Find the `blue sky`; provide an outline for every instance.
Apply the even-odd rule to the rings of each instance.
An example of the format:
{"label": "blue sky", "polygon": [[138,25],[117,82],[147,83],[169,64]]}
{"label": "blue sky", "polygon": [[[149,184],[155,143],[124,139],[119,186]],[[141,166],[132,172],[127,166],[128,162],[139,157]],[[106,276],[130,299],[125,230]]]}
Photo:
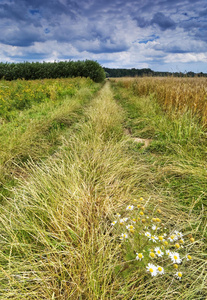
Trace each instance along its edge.
{"label": "blue sky", "polygon": [[38,61],[84,60],[91,59],[98,61],[103,66],[113,68],[150,68],[156,71],[184,72],[186,71],[207,72],[207,0],[201,0],[93,0],[0,0],[0,61],[7,62]]}

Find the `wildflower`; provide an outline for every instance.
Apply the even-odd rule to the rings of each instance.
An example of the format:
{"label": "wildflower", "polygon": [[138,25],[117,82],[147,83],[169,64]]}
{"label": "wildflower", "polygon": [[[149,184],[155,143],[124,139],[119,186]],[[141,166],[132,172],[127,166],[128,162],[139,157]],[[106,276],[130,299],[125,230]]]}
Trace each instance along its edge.
{"label": "wildflower", "polygon": [[160,266],[157,266],[157,270],[158,274],[162,274],[160,275],[164,274],[164,268]]}
{"label": "wildflower", "polygon": [[158,257],[162,257],[164,253],[163,253],[159,247],[156,247],[155,249],[155,253],[156,253]]}
{"label": "wildflower", "polygon": [[144,212],[142,211],[141,210],[139,214],[141,215],[144,215]]}
{"label": "wildflower", "polygon": [[178,269],[178,265],[176,264],[175,264],[172,266],[176,269]]}
{"label": "wildflower", "polygon": [[177,279],[181,280],[182,276],[182,272],[178,272],[174,275],[178,278]]}
{"label": "wildflower", "polygon": [[166,242],[165,240],[164,243],[167,247],[168,243],[167,240]]}
{"label": "wildflower", "polygon": [[134,206],[132,205],[128,205],[126,209],[127,210],[133,210],[134,208]]}
{"label": "wildflower", "polygon": [[156,210],[158,211],[156,212],[161,213],[161,210],[159,209]]}
{"label": "wildflower", "polygon": [[176,243],[175,246],[178,250],[180,247],[179,243]]}
{"label": "wildflower", "polygon": [[163,239],[163,236],[158,236],[158,239],[161,241],[163,241],[164,237]]}
{"label": "wildflower", "polygon": [[171,253],[171,251],[170,250],[166,250],[166,253],[169,257]]}
{"label": "wildflower", "polygon": [[178,241],[182,244],[184,244],[184,240],[182,239],[181,239]]}
{"label": "wildflower", "polygon": [[120,238],[121,240],[126,239],[128,238],[128,234],[126,233],[122,233]]}
{"label": "wildflower", "polygon": [[156,222],[160,222],[162,221],[158,218],[156,218]]}
{"label": "wildflower", "polygon": [[121,216],[120,213],[117,213],[116,216],[119,217]]}
{"label": "wildflower", "polygon": [[152,218],[152,221],[155,222],[156,222],[156,218]]}
{"label": "wildflower", "polygon": [[151,258],[155,258],[155,253],[154,252],[150,252],[149,255]]}
{"label": "wildflower", "polygon": [[182,238],[183,236],[184,235],[180,232],[176,231],[174,233],[178,236],[176,237]]}
{"label": "wildflower", "polygon": [[136,255],[136,260],[140,260],[141,261],[144,257],[142,253],[136,253],[137,257]]}
{"label": "wildflower", "polygon": [[132,225],[128,225],[125,227],[129,230],[133,230],[134,228],[134,226]]}
{"label": "wildflower", "polygon": [[156,276],[157,274],[157,267],[154,265],[150,263],[148,263],[147,268],[146,266],[147,271],[151,273],[152,276]]}
{"label": "wildflower", "polygon": [[150,238],[151,236],[150,232],[146,232],[145,235],[146,236]]}
{"label": "wildflower", "polygon": [[170,241],[171,242],[176,241],[178,239],[176,235],[174,234],[173,234],[168,238]]}
{"label": "wildflower", "polygon": [[186,256],[187,261],[191,260],[192,258],[188,253]]}
{"label": "wildflower", "polygon": [[133,217],[132,221],[135,225],[136,222],[136,219],[134,218]]}
{"label": "wildflower", "polygon": [[138,203],[137,208],[140,208],[142,206],[139,204]]}
{"label": "wildflower", "polygon": [[140,201],[143,201],[143,199],[144,198],[140,197]]}
{"label": "wildflower", "polygon": [[144,211],[145,209],[145,207],[141,207],[140,209]]}
{"label": "wildflower", "polygon": [[123,223],[125,222],[129,219],[127,218],[123,218],[119,220],[119,224],[121,225],[125,224]]}
{"label": "wildflower", "polygon": [[116,220],[112,222],[111,225],[113,226],[118,222]]}
{"label": "wildflower", "polygon": [[190,240],[192,243],[196,240],[192,237],[191,236]]}
{"label": "wildflower", "polygon": [[179,255],[180,254],[176,252],[172,252],[169,254],[172,261],[174,263],[180,264],[182,261]]}
{"label": "wildflower", "polygon": [[146,222],[146,219],[143,219],[141,220],[143,224],[144,223]]}
{"label": "wildflower", "polygon": [[152,230],[156,230],[157,226],[156,228],[156,225],[153,225],[152,228]]}
{"label": "wildflower", "polygon": [[151,236],[150,239],[151,240],[154,242],[156,242],[157,239],[159,239],[155,236]]}

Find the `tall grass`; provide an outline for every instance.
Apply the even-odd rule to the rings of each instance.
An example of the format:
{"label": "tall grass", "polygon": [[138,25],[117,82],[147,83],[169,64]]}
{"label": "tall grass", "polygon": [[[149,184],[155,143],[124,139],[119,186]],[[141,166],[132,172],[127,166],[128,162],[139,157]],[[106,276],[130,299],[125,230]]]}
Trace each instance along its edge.
{"label": "tall grass", "polygon": [[201,125],[202,123],[205,127],[207,123],[207,78],[176,78],[172,77],[158,78],[160,77],[155,78],[147,77],[139,78],[137,77],[136,79],[126,78],[121,81],[124,86],[128,88],[132,88],[135,94],[139,96],[148,96],[152,94],[157,100],[160,105],[167,111],[171,113],[177,113],[182,114],[188,112],[200,119]]}
{"label": "tall grass", "polygon": [[[140,195],[143,186],[153,181],[153,175],[147,165],[140,160],[134,159],[127,150],[129,140],[123,135],[122,126],[125,114],[114,100],[108,83],[86,110],[85,115],[75,127],[74,133],[70,132],[65,136],[61,150],[46,161],[36,164],[31,162],[27,167],[29,177],[25,180],[19,180],[19,186],[13,190],[14,197],[7,199],[6,204],[1,207],[0,218],[1,237],[0,262],[1,267],[0,280],[0,299],[131,299],[200,299],[195,297],[204,293],[205,286],[202,272],[206,263],[202,254],[203,243],[198,235],[196,243],[198,245],[191,271],[188,272],[188,277],[181,284],[149,278],[144,271],[140,274],[133,266],[133,262],[125,261],[126,246],[120,247],[120,240],[114,233],[111,223],[116,213],[123,212],[127,204]],[[168,202],[163,201],[163,211],[172,224],[176,224],[176,217],[179,212],[179,205],[173,205],[169,208]],[[195,218],[183,213],[180,216],[180,224],[188,224],[187,228],[191,233],[192,225],[197,227],[192,231],[195,236],[201,217]],[[157,201],[160,196],[152,192],[152,203]]]}

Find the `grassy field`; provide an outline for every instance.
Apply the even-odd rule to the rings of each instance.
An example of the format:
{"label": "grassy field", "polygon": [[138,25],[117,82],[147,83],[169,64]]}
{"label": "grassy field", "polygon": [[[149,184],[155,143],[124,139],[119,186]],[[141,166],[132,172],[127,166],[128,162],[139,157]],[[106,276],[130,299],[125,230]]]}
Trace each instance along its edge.
{"label": "grassy field", "polygon": [[[100,90],[100,85],[85,82],[80,90],[74,95],[55,102],[46,101],[18,113],[19,122],[15,129],[15,118],[3,124],[4,136],[1,141],[7,149],[1,157],[2,173],[2,201],[0,209],[0,299],[126,299],[198,299],[203,300],[207,298],[206,221],[207,186],[206,181],[206,150],[207,142],[205,128],[197,118],[186,110],[184,115],[166,112],[153,94],[138,96],[133,84],[109,80]],[[9,172],[16,174],[13,178],[7,177]],[[16,136],[16,140],[9,140],[12,136]]]}

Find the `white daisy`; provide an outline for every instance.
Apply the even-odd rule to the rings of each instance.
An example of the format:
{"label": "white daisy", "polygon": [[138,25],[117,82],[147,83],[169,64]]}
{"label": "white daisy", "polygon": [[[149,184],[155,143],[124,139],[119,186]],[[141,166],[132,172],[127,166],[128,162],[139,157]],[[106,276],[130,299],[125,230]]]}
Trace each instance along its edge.
{"label": "white daisy", "polygon": [[126,229],[130,230],[134,230],[134,226],[132,225],[128,225],[127,224]]}
{"label": "white daisy", "polygon": [[159,247],[156,247],[154,250],[156,254],[158,257],[162,257],[164,253],[163,253]]}
{"label": "white daisy", "polygon": [[146,235],[149,239],[151,236],[150,232],[146,232],[145,235],[145,237]]}
{"label": "white daisy", "polygon": [[127,210],[133,210],[134,208],[134,206],[132,205],[128,205],[126,209]]}
{"label": "white daisy", "polygon": [[178,240],[178,238],[176,234],[171,234],[173,235],[170,235],[168,239],[171,241],[169,242],[173,242]]}
{"label": "white daisy", "polygon": [[147,271],[151,273],[151,276],[156,276],[157,274],[157,267],[154,265],[150,263],[148,263],[147,268],[146,266]]}
{"label": "white daisy", "polygon": [[142,253],[136,253],[137,257],[136,255],[136,260],[140,260],[141,261],[144,257]]}
{"label": "white daisy", "polygon": [[128,234],[126,233],[122,233],[120,238],[121,240],[126,239],[128,238]]}
{"label": "white daisy", "polygon": [[173,263],[175,263],[179,264],[183,261],[182,260],[179,255],[179,253],[175,252],[171,252],[173,253],[169,253],[171,254],[169,255]]}
{"label": "white daisy", "polygon": [[157,239],[158,241],[158,237],[155,236],[151,236],[150,239],[151,241],[156,242]]}
{"label": "white daisy", "polygon": [[111,225],[113,226],[118,222],[116,220],[112,222]]}
{"label": "white daisy", "polygon": [[174,233],[178,236],[176,237],[182,238],[183,236],[184,235],[180,232],[176,231]]}
{"label": "white daisy", "polygon": [[178,272],[174,275],[178,278],[177,279],[181,280],[182,276],[182,272]]}
{"label": "white daisy", "polygon": [[166,250],[166,253],[169,257],[171,255],[171,251],[170,250]]}
{"label": "white daisy", "polygon": [[157,270],[158,274],[162,274],[160,275],[164,274],[164,268],[160,266],[157,266]]}

